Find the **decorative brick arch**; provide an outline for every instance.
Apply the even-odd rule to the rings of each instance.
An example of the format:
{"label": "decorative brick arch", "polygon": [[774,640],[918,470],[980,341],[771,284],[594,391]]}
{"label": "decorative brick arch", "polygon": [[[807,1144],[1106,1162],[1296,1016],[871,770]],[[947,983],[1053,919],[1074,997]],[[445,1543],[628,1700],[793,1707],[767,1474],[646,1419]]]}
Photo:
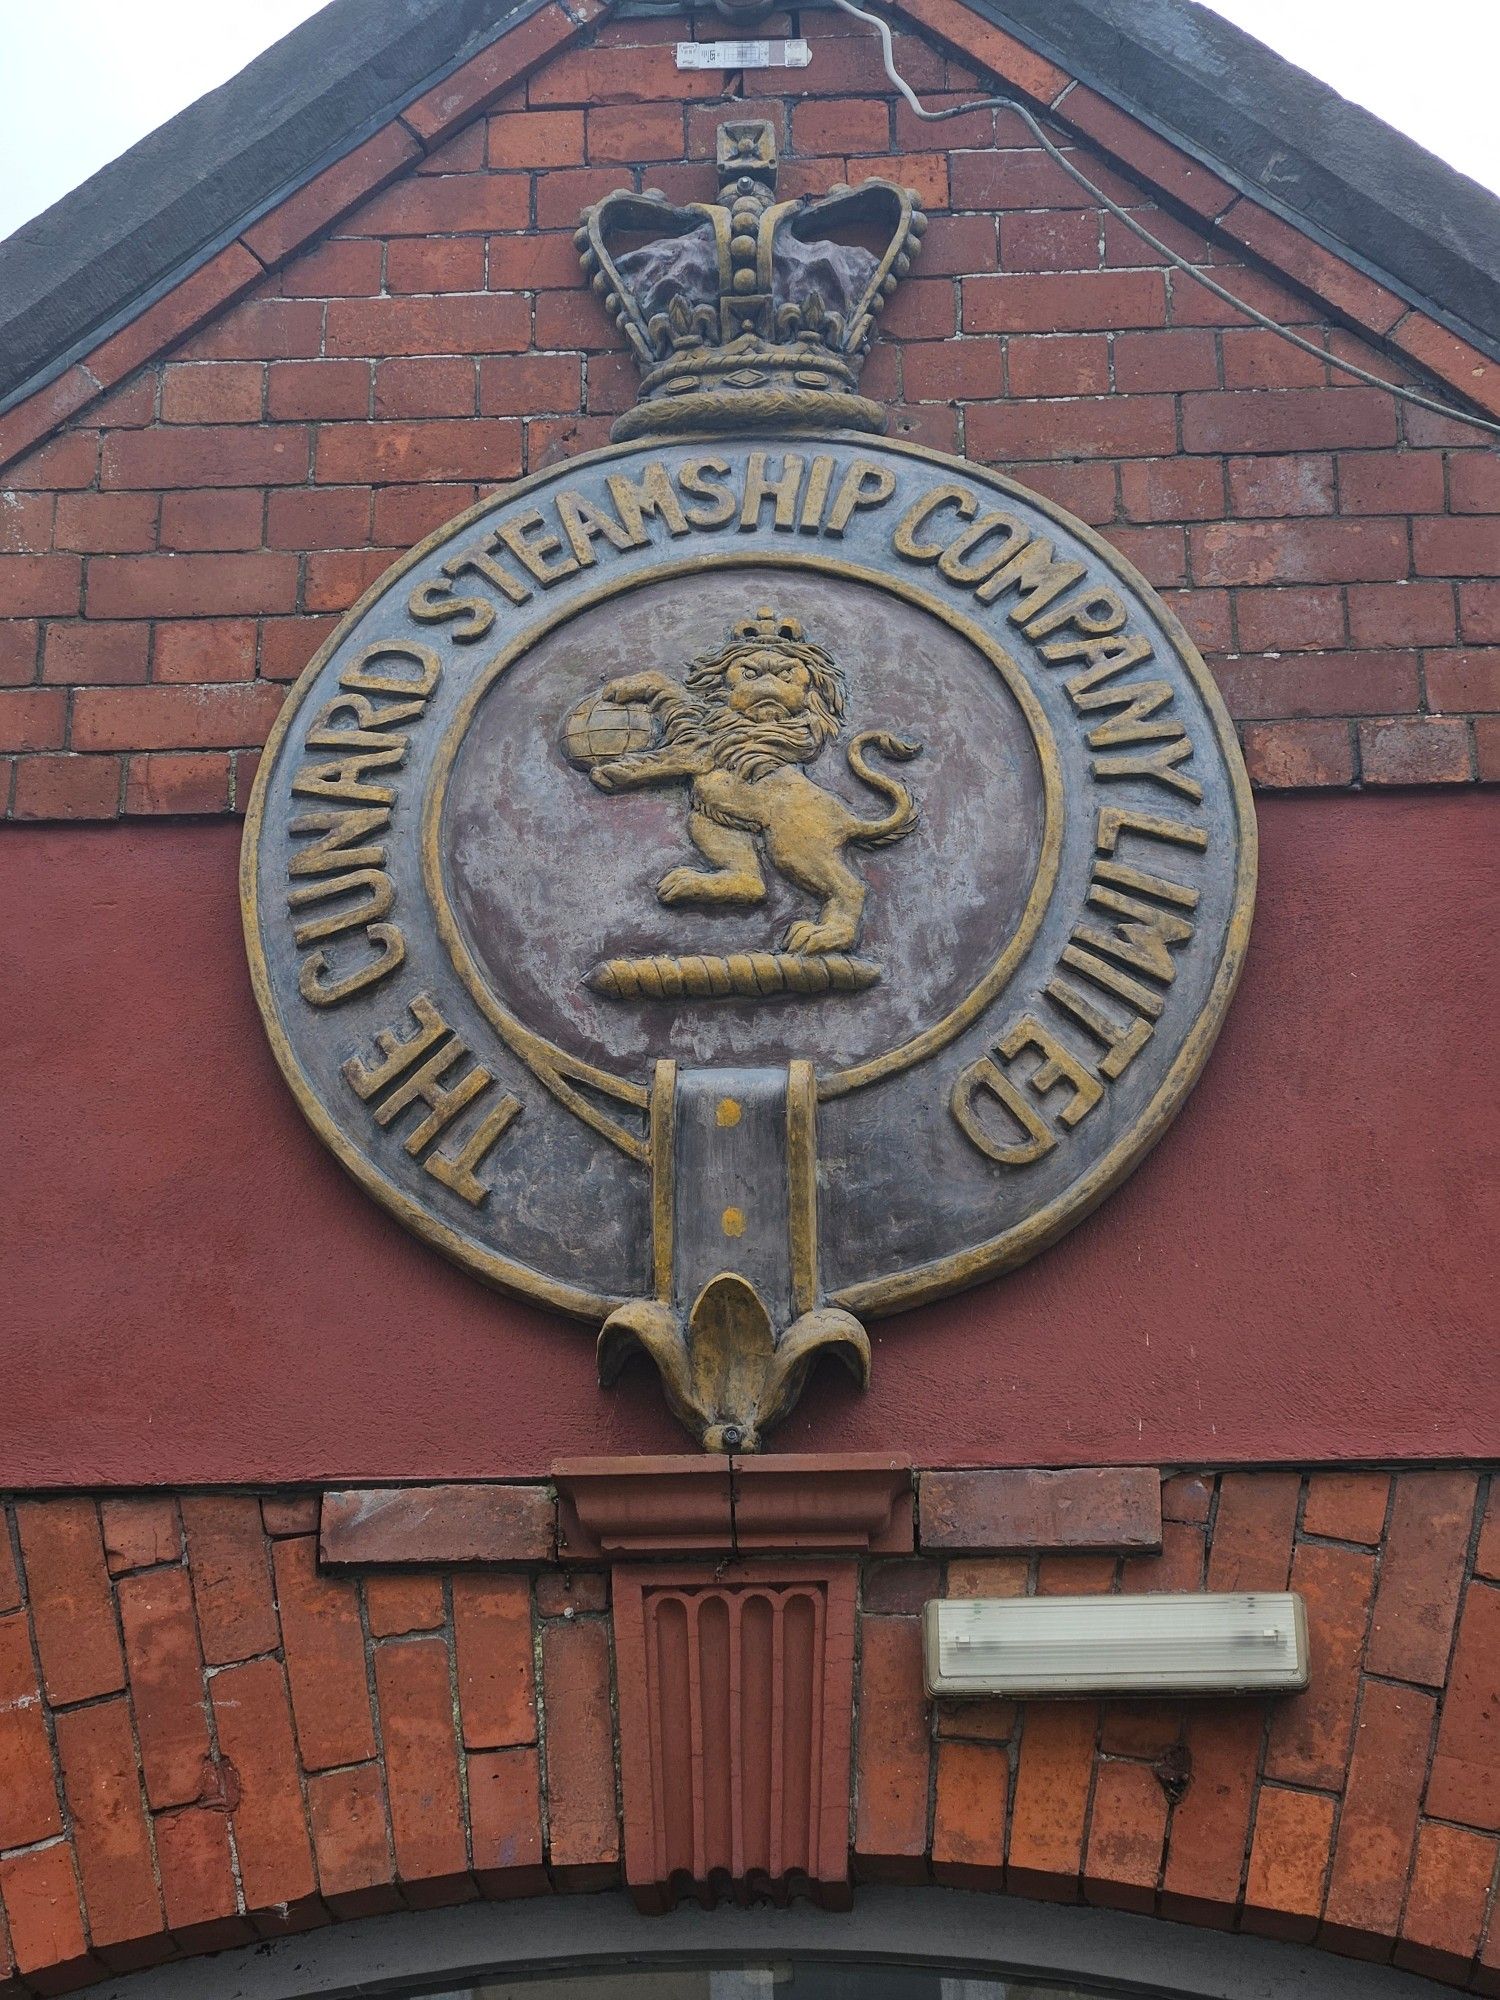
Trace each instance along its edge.
{"label": "decorative brick arch", "polygon": [[[856,1557],[846,1521],[833,1556],[808,1553],[828,1531],[806,1525],[761,1564],[847,1574],[859,1593],[850,1874],[859,1883],[944,1883],[1149,1914],[1309,1943],[1486,1993],[1500,1990],[1500,1934],[1490,1911],[1500,1833],[1494,1672],[1500,1653],[1500,1513],[1474,1472],[1189,1474],[1166,1480],[1160,1554],[963,1555],[914,1539],[908,1496]],[[0,1896],[6,1994],[51,1993],[153,1963],[400,1907],[600,1889],[621,1882],[626,1853],[647,1853],[621,1804],[619,1739],[638,1710],[611,1616],[609,1571],[565,1508],[559,1562],[548,1487],[419,1489],[421,1535],[442,1534],[447,1560],[423,1563],[409,1488],[382,1523],[374,1502],[362,1509],[385,1562],[319,1563],[316,1495],[237,1493],[17,1500],[0,1583]],[[921,1687],[917,1611],[933,1593],[1284,1587],[1308,1599],[1313,1679],[1306,1695],[1281,1703],[927,1703]],[[706,1531],[698,1555],[673,1563],[713,1589],[745,1568]],[[640,1549],[615,1557],[616,1608],[638,1591]],[[638,1491],[677,1461],[631,1461]],[[634,1873],[636,1899],[659,1906],[664,1888]],[[804,1495],[812,1461],[781,1460]],[[688,1460],[695,1480],[728,1475]]]}

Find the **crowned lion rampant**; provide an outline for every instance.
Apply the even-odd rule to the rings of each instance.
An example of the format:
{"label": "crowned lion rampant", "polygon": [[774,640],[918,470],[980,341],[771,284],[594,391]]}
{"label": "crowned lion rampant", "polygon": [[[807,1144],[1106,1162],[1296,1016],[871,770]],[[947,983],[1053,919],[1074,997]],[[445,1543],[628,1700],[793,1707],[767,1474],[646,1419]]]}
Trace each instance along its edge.
{"label": "crowned lion rampant", "polygon": [[656,887],[664,905],[750,906],[767,895],[761,855],[787,880],[821,902],[818,916],[789,924],[781,948],[793,954],[843,953],[857,942],[867,889],[844,856],[849,845],[875,847],[901,840],[917,825],[918,811],[906,786],[866,763],[868,748],[902,763],[918,756],[921,746],[876,729],[860,731],[847,746],[848,767],[890,804],[877,819],[862,818],[806,772],[842,728],[847,699],[844,673],[824,648],[806,637],[798,621],[766,608],[732,626],[722,647],[694,661],[680,680],[658,670],[616,678],[570,716],[564,732],[568,754],[604,793],[685,781],[690,787],[689,837],[708,866],[673,866]]}

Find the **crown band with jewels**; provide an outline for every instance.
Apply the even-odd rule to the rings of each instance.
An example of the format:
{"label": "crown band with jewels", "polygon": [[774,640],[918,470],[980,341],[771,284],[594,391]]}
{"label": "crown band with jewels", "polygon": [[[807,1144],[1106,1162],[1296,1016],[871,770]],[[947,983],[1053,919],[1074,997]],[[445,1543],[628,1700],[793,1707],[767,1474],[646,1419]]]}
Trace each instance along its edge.
{"label": "crown band with jewels", "polygon": [[779,616],[771,607],[761,607],[756,615],[735,622],[731,629],[732,637],[739,640],[773,643],[780,641],[801,642],[804,636],[803,627],[795,617]]}
{"label": "crown band with jewels", "polygon": [[[642,372],[639,401],[613,425],[614,438],[707,431],[852,429],[879,432],[887,425],[882,406],[857,393],[858,375],[879,315],[918,252],[926,224],[916,192],[880,179],[835,188],[825,197],[775,201],[777,162],[773,128],[766,120],[720,125],[717,142],[719,201],[678,206],[658,191],[615,191],[585,211],[576,239],[586,275],[630,343]],[[856,241],[837,241],[834,232],[866,231],[876,225],[885,246],[878,254]],[[649,239],[630,249],[617,247],[625,236]]]}

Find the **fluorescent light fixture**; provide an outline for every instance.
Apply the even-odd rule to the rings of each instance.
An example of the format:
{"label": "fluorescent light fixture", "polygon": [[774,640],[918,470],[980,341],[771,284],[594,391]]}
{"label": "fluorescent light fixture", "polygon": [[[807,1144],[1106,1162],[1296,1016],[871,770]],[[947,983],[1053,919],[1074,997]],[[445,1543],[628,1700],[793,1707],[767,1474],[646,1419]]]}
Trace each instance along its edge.
{"label": "fluorescent light fixture", "polygon": [[1308,1655],[1304,1601],[1295,1593],[1169,1594],[932,1600],[924,1608],[925,1668],[928,1693],[943,1696],[1262,1693],[1299,1690],[1308,1684]]}

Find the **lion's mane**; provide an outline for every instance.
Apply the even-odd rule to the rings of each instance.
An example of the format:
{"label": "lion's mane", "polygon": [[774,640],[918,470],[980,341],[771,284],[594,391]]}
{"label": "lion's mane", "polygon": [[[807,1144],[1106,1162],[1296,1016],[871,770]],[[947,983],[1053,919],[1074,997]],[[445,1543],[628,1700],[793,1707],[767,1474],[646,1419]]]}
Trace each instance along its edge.
{"label": "lion's mane", "polygon": [[707,750],[714,763],[751,783],[787,765],[811,763],[840,732],[846,699],[843,673],[829,654],[812,642],[777,640],[777,649],[799,658],[810,670],[809,700],[801,713],[771,722],[742,715],[728,704],[725,676],[735,660],[763,649],[764,641],[736,641],[694,661],[683,680],[686,697],[666,718],[664,743]]}

